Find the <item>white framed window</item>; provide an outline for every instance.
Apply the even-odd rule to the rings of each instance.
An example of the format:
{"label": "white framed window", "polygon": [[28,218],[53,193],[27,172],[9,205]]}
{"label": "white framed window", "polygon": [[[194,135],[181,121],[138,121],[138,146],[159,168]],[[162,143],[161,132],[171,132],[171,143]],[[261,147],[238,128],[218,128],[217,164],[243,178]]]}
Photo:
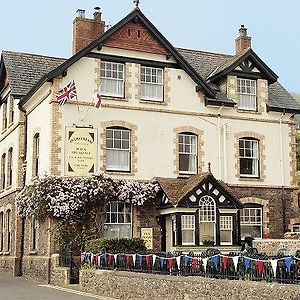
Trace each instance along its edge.
{"label": "white framed window", "polygon": [[182,215],[181,218],[181,223],[182,241],[182,245],[195,245],[195,216],[193,215]]}
{"label": "white framed window", "polygon": [[241,109],[254,111],[257,109],[256,98],[256,81],[254,80],[238,78],[237,81],[237,92],[239,97],[239,101],[238,108]]}
{"label": "white framed window", "polygon": [[259,177],[259,144],[258,140],[249,138],[243,138],[239,139],[239,152],[240,172],[240,176],[243,177]]}
{"label": "white framed window", "polygon": [[196,174],[197,172],[197,135],[189,134],[182,133],[178,135],[179,147],[179,173],[182,174]]}
{"label": "white framed window", "polygon": [[208,242],[214,244],[215,244],[216,238],[216,204],[214,200],[211,196],[206,195],[202,197],[199,201],[199,205],[200,207],[199,211],[200,231],[200,244],[204,244]]}
{"label": "white framed window", "polygon": [[124,97],[124,64],[118,63],[109,62],[101,61],[100,73],[101,85],[101,93],[103,96],[120,97]]}
{"label": "white framed window", "polygon": [[245,208],[241,210],[240,220],[241,226],[241,238],[245,238],[246,236],[250,236],[256,238],[262,238],[263,227],[262,214],[262,208],[260,207],[248,207],[250,208]]}
{"label": "white framed window", "polygon": [[123,237],[132,238],[132,205],[128,203],[120,202],[109,202],[106,207],[106,221],[104,227],[103,233],[104,237],[109,238],[125,238]]}
{"label": "white framed window", "polygon": [[126,129],[116,128],[107,128],[106,131],[106,170],[113,171],[130,171],[130,130]]}
{"label": "white framed window", "polygon": [[163,69],[159,68],[148,67],[142,66],[141,69],[141,99],[162,102],[163,100]]}
{"label": "white framed window", "polygon": [[219,219],[220,221],[220,244],[223,245],[232,245],[232,241],[233,235],[232,237],[233,225],[233,217],[231,216],[227,216],[221,215]]}

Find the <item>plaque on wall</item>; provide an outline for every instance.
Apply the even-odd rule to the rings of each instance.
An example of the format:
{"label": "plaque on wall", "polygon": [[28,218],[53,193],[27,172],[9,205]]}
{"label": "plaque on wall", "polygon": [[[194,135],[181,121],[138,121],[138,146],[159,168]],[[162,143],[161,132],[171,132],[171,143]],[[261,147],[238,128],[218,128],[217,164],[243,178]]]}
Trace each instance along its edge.
{"label": "plaque on wall", "polygon": [[66,127],[65,154],[65,174],[69,176],[85,176],[93,174],[96,170],[97,154],[97,129],[89,128]]}
{"label": "plaque on wall", "polygon": [[147,250],[152,250],[153,248],[153,228],[141,228],[141,237],[145,242],[145,243]]}

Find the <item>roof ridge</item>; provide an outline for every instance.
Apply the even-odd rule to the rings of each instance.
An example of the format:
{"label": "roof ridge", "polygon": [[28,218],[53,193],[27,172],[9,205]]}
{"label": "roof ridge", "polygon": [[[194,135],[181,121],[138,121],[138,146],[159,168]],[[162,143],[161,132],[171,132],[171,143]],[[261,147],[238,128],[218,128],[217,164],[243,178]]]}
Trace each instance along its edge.
{"label": "roof ridge", "polygon": [[8,50],[2,50],[2,53],[8,53],[24,55],[29,55],[39,57],[49,58],[60,59],[67,60],[67,58],[63,57],[53,56],[40,54],[25,52],[14,51]]}
{"label": "roof ridge", "polygon": [[195,52],[199,52],[204,54],[208,54],[216,56],[225,56],[229,58],[232,57],[236,56],[235,55],[222,53],[207,51],[195,49],[187,48],[179,47],[175,47],[176,49],[181,50],[191,51]]}

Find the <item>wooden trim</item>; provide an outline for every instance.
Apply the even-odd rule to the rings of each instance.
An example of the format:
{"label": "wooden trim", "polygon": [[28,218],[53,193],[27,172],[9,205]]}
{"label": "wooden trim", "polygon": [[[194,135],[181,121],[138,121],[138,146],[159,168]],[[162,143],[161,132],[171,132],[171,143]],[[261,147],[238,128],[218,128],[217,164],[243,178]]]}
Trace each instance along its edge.
{"label": "wooden trim", "polygon": [[121,56],[104,54],[90,52],[85,56],[89,58],[94,58],[109,62],[124,63],[132,63],[139,64],[143,66],[160,68],[164,69],[165,68],[169,68],[180,69],[180,66],[176,63],[168,63],[157,61],[155,61],[130,57]]}

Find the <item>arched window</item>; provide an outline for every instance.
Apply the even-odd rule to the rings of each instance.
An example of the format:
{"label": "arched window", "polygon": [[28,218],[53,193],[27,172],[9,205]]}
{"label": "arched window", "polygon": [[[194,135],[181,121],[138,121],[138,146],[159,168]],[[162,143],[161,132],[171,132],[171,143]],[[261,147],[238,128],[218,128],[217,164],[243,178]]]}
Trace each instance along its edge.
{"label": "arched window", "polygon": [[1,190],[4,190],[5,189],[6,177],[6,172],[5,174],[6,168],[6,153],[3,153],[1,157],[1,180],[0,184]]}
{"label": "arched window", "polygon": [[2,130],[6,130],[7,128],[7,107],[8,107],[7,103],[7,99],[6,98],[6,102],[3,103],[2,110]]}
{"label": "arched window", "polygon": [[199,211],[200,231],[200,242],[201,244],[210,243],[214,244],[215,242],[215,234],[216,212],[216,204],[213,198],[207,195],[202,197],[199,201],[199,205],[200,207]]}
{"label": "arched window", "polygon": [[6,234],[7,242],[6,244],[7,248],[7,252],[10,251],[11,247],[11,211],[9,208],[6,212]]}
{"label": "arched window", "polygon": [[256,139],[248,137],[244,137],[239,139],[239,150],[240,172],[240,176],[243,177],[259,177],[259,141]]}
{"label": "arched window", "polygon": [[196,174],[197,172],[197,135],[190,133],[181,133],[178,135],[179,149],[179,173],[182,174]]}
{"label": "arched window", "polygon": [[0,252],[3,252],[4,238],[4,213],[2,212],[0,212]]}
{"label": "arched window", "polygon": [[34,177],[38,176],[39,172],[39,157],[40,137],[39,133],[37,133],[34,135],[33,144],[33,158],[32,156],[33,161],[32,176]]}
{"label": "arched window", "polygon": [[9,98],[9,118],[8,116],[9,121],[9,125],[13,123],[14,121],[14,100],[13,96],[10,95]]}
{"label": "arched window", "polygon": [[111,171],[130,171],[130,130],[126,128],[116,127],[110,127],[106,129],[106,170]]}
{"label": "arched window", "polygon": [[13,174],[12,169],[12,165],[13,161],[12,160],[13,148],[10,148],[8,151],[7,172],[7,185],[8,187],[12,186],[12,176]]}

